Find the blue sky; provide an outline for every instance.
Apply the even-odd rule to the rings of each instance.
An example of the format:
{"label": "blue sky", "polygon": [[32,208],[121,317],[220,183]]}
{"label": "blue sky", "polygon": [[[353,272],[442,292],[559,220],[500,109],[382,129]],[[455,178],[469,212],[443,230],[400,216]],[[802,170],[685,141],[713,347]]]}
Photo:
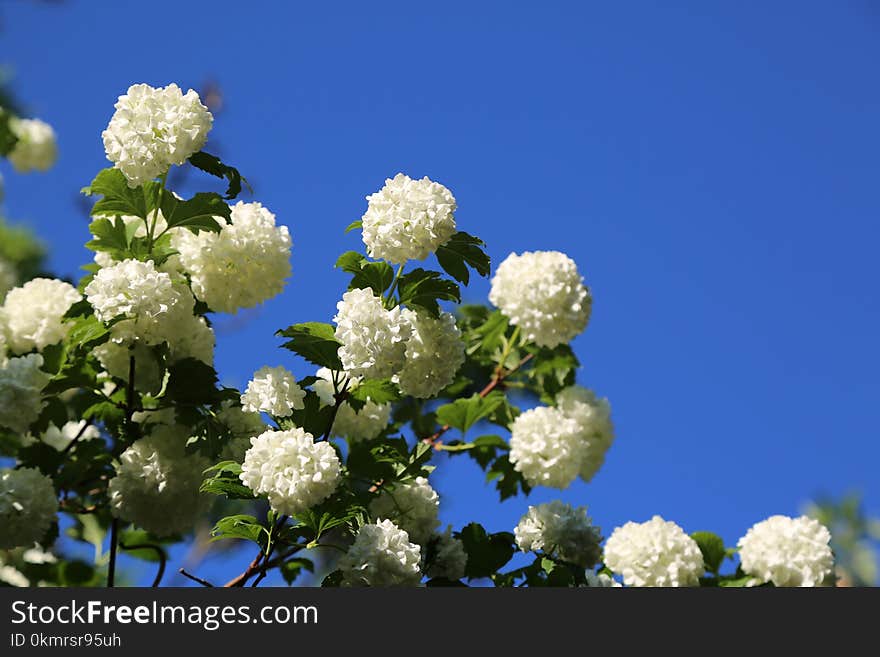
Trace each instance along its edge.
{"label": "blue sky", "polygon": [[[59,7],[18,1],[2,5],[2,60],[13,67],[17,95],[59,132],[59,165],[46,175],[19,176],[4,165],[7,214],[30,223],[52,248],[52,267],[69,276],[86,260],[86,222],[76,204],[76,193],[106,163],[100,138],[117,96],[135,82],[200,87],[208,78],[220,83],[226,102],[212,135],[226,158],[254,182],[257,197],[292,231],[294,275],[285,293],[255,312],[221,320],[217,364],[225,381],[240,386],[262,364],[285,364],[304,376],[309,371],[277,348],[274,329],[302,320],[329,321],[346,280],[331,268],[338,253],[358,246],[358,236],[341,232],[365,210],[365,197],[398,171],[443,182],[457,197],[459,228],[483,237],[496,264],[513,250],[560,249],[575,259],[594,294],[593,322],[573,344],[584,366],[579,380],[612,400],[618,438],[599,476],[565,491],[537,490],[528,502],[556,498],[585,505],[604,529],[659,513],[689,530],[715,529],[731,544],[753,523],[773,513],[794,514],[819,491],[862,490],[869,510],[880,511],[878,424],[880,304],[878,300],[880,89],[876,83],[880,13],[871,2],[625,3],[266,3],[200,2],[102,3],[70,0]],[[469,461],[442,463],[436,477],[446,523],[480,520],[491,530],[510,530],[529,504],[522,498],[501,503]],[[484,300],[489,284],[481,279],[466,292],[470,300]],[[207,569],[219,579],[237,566],[215,562]]]}

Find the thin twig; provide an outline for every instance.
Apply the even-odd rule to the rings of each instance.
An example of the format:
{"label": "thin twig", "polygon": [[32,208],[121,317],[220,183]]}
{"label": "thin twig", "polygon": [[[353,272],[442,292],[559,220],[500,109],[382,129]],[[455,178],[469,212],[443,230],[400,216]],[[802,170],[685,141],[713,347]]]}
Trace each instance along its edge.
{"label": "thin twig", "polygon": [[64,448],[61,452],[62,457],[66,455],[76,444],[79,440],[84,434],[87,428],[91,426],[92,422],[92,418],[84,421],[82,426],[74,437]]}
{"label": "thin twig", "polygon": [[119,547],[128,551],[143,549],[153,550],[159,558],[159,568],[153,582],[152,587],[159,587],[160,583],[162,579],[166,568],[167,556],[164,549],[158,545],[147,543],[135,545],[129,545],[119,541]]}
{"label": "thin twig", "polygon": [[215,586],[208,581],[196,576],[189,573],[183,568],[179,568],[178,572],[185,577],[200,584],[205,587],[209,587],[213,588]]}
{"label": "thin twig", "polygon": [[118,519],[114,517],[111,523],[110,546],[107,582],[107,588],[113,588],[115,584],[115,575],[117,551],[118,527]]}

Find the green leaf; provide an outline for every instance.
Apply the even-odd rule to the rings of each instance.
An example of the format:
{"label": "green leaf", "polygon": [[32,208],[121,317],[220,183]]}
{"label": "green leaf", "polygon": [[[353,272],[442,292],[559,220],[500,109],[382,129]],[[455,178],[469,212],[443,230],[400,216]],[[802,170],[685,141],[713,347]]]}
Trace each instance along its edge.
{"label": "green leaf", "polygon": [[356,251],[350,250],[340,255],[335,263],[334,267],[349,273],[355,274],[359,272],[362,264],[367,260],[362,254]]}
{"label": "green leaf", "polygon": [[166,388],[166,394],[172,399],[179,403],[196,405],[209,403],[215,399],[216,393],[217,374],[212,367],[194,358],[186,358],[176,362],[169,367],[169,377]]}
{"label": "green leaf", "polygon": [[476,393],[469,398],[457,400],[439,407],[436,411],[437,422],[458,429],[463,434],[477,422],[489,415],[505,402],[505,397],[503,393],[497,390],[489,393],[486,397],[482,398]]}
{"label": "green leaf", "polygon": [[505,453],[495,458],[489,467],[486,477],[486,481],[495,481],[496,488],[499,492],[502,501],[510,497],[516,496],[520,491],[527,495],[531,492],[531,487],[525,480],[520,472],[516,471],[507,454]]}
{"label": "green leaf", "polygon": [[489,275],[491,268],[490,258],[483,250],[485,243],[480,239],[463,232],[457,232],[443,245],[438,248],[436,255],[439,263],[446,272],[458,281],[466,285],[469,283],[469,272],[468,267],[475,269],[479,275],[485,277]]}
{"label": "green leaf", "polygon": [[231,499],[253,499],[255,495],[251,489],[240,482],[239,475],[241,471],[241,465],[233,461],[224,461],[210,468],[205,472],[213,472],[213,475],[203,481],[200,487],[201,492],[222,496]]}
{"label": "green leaf", "polygon": [[417,306],[423,308],[436,318],[439,314],[439,307],[438,300],[461,302],[459,286],[454,282],[442,278],[440,273],[419,268],[400,277],[398,284],[398,289],[400,297],[400,304],[408,306]]}
{"label": "green leaf", "polygon": [[354,275],[348,289],[372,289],[376,296],[381,296],[391,284],[394,278],[394,272],[391,266],[384,262],[374,262],[367,259],[361,254],[355,251],[349,251],[342,254],[337,260],[335,267]]}
{"label": "green leaf", "polygon": [[89,229],[94,238],[86,243],[86,247],[94,251],[106,252],[117,259],[123,259],[127,256],[134,231],[137,227],[137,222],[132,222],[128,225],[119,217],[111,218],[99,217],[90,223]]}
{"label": "green leaf", "polygon": [[333,326],[325,323],[309,322],[292,325],[285,329],[279,331],[275,334],[292,339],[281,346],[298,354],[308,361],[320,367],[327,367],[332,370],[341,371],[343,367],[337,353],[341,344],[336,340]]}
{"label": "green leaf", "polygon": [[465,573],[467,577],[471,579],[491,576],[509,562],[516,550],[515,541],[513,534],[506,532],[497,533],[489,535],[482,526],[476,523],[471,523],[462,529],[458,536],[462,542],[468,558]]}
{"label": "green leaf", "polygon": [[106,341],[109,336],[110,330],[93,315],[82,317],[69,321],[71,325],[65,341],[72,348],[90,348]]}
{"label": "green leaf", "polygon": [[134,188],[129,188],[127,180],[120,170],[111,167],[100,171],[90,185],[81,189],[82,193],[88,196],[101,195],[103,198],[96,202],[91,211],[91,216],[102,215],[118,216],[123,215],[134,216],[146,219],[155,208],[155,202],[158,197],[158,183],[149,182]]}
{"label": "green leaf", "polygon": [[0,107],[0,156],[6,157],[13,149],[18,140],[16,136],[12,131],[10,125],[10,119],[14,118],[11,113]]}
{"label": "green leaf", "polygon": [[162,201],[162,212],[167,222],[169,228],[178,227],[186,227],[196,232],[203,230],[218,232],[221,227],[216,218],[230,219],[231,211],[228,205],[218,193],[198,193],[190,200],[180,200],[170,193],[164,193]]}
{"label": "green leaf", "polygon": [[347,234],[349,232],[356,229],[362,228],[362,220],[356,220],[349,224],[346,228],[344,232]]}
{"label": "green leaf", "polygon": [[455,453],[462,452],[466,452],[485,470],[497,456],[498,450],[509,451],[509,446],[505,440],[500,436],[496,435],[486,435],[478,438],[472,442],[468,443],[445,443],[440,445],[440,449]]}
{"label": "green leaf", "polygon": [[280,427],[284,430],[289,430],[298,426],[318,438],[326,434],[330,427],[334,414],[334,407],[329,405],[322,406],[320,398],[314,391],[308,390],[303,400],[304,408],[292,410],[290,415],[284,418],[275,418]]}
{"label": "green leaf", "polygon": [[281,564],[279,568],[282,576],[287,584],[291,585],[303,571],[314,573],[314,564],[311,560],[304,558],[293,558]]}
{"label": "green leaf", "polygon": [[691,534],[691,536],[698,545],[703,556],[704,563],[707,570],[717,574],[721,566],[726,555],[726,551],[723,539],[714,533],[706,531],[698,531]]}
{"label": "green leaf", "polygon": [[225,199],[233,199],[241,192],[242,182],[252,194],[253,191],[246,179],[242,177],[238,170],[225,164],[217,157],[203,151],[199,151],[189,157],[189,162],[195,167],[213,176],[220,178],[225,178],[228,182]]}
{"label": "green leaf", "polygon": [[241,514],[225,517],[219,520],[211,531],[213,541],[217,540],[234,538],[254,541],[262,546],[268,538],[268,531],[254,516]]}
{"label": "green leaf", "polygon": [[367,401],[371,401],[377,404],[383,404],[395,401],[401,397],[397,386],[389,380],[368,379],[362,381],[353,389],[349,391],[346,400],[355,410],[360,410]]}

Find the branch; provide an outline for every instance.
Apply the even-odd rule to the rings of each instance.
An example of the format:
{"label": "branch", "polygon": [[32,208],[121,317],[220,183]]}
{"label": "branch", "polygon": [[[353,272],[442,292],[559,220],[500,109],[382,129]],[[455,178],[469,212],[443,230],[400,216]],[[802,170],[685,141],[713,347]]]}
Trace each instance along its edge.
{"label": "branch", "polygon": [[209,587],[213,588],[215,586],[208,581],[191,574],[187,572],[184,568],[179,568],[178,572],[185,577],[200,584],[205,587]]}
{"label": "branch", "polygon": [[155,551],[160,560],[159,568],[152,585],[154,588],[159,586],[164,574],[166,568],[167,556],[163,548],[157,545],[147,543],[135,545],[128,545],[119,541],[119,547],[124,550],[131,551],[141,549],[147,549]]}
{"label": "branch", "polygon": [[[499,365],[490,381],[479,393],[479,398],[484,398],[501,384],[506,377],[517,371],[533,358],[535,354],[528,354],[519,361],[516,366],[506,371]],[[439,439],[451,428],[450,425],[443,425],[440,429],[431,436],[422,441],[433,446],[438,450],[441,441]]]}

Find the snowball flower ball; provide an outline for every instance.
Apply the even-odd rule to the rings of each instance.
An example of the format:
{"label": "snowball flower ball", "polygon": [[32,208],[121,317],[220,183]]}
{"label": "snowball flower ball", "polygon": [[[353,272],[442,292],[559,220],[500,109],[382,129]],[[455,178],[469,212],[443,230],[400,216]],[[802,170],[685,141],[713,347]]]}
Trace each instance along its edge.
{"label": "snowball flower ball", "polygon": [[585,329],[590,317],[592,300],[589,289],[585,286],[574,261],[564,254],[556,251],[535,251],[519,255],[512,253],[500,264],[491,282],[489,299],[515,325],[519,327],[528,340],[540,346],[553,347],[570,341]]}
{"label": "snowball flower ball", "polygon": [[436,536],[428,548],[426,576],[430,578],[442,578],[454,581],[460,579],[466,575],[467,555],[462,541],[453,537],[451,533],[451,527],[447,527],[446,532]]}
{"label": "snowball flower ball", "polygon": [[436,319],[423,311],[404,310],[402,314],[404,321],[408,322],[411,328],[411,334],[406,343],[404,364],[402,368],[393,378],[403,394],[425,399],[434,396],[453,381],[455,375],[465,359],[465,346],[461,338],[461,333],[456,325],[455,318],[451,313],[444,312]]}
{"label": "snowball flower ball", "polygon": [[581,464],[578,475],[585,481],[590,481],[604,463],[606,453],[614,440],[614,427],[610,416],[612,412],[607,398],[598,398],[594,392],[580,386],[574,385],[560,391],[556,397],[556,407],[562,414],[578,423],[579,443],[578,441]]}
{"label": "snowball flower ball", "polygon": [[17,470],[8,469],[0,470],[0,549],[9,549],[22,546],[29,546],[43,538],[56,517],[58,506],[56,495],[52,481],[35,468],[22,468]]}
{"label": "snowball flower ball", "polygon": [[7,157],[15,170],[23,173],[35,170],[40,171],[46,171],[53,166],[57,158],[57,150],[56,137],[54,131],[50,125],[38,119],[24,119],[12,117],[9,122],[9,128],[17,140]]}
{"label": "snowball flower ball", "polygon": [[674,587],[697,586],[699,577],[704,573],[703,557],[697,543],[676,524],[655,515],[651,520],[643,523],[628,522],[621,527],[616,528],[605,544],[604,564],[615,573],[621,575],[626,586],[643,587]]}
{"label": "snowball flower ball", "polygon": [[241,482],[258,494],[266,494],[273,510],[280,514],[294,515],[307,510],[323,501],[335,492],[341,480],[340,461],[333,447],[327,442],[314,442],[313,436],[299,427],[286,431],[271,430],[251,439],[251,447],[246,452],[240,476]]}
{"label": "snowball flower ball", "polygon": [[152,261],[142,262],[131,258],[99,270],[93,279],[85,288],[85,294],[99,321],[106,322],[120,316],[131,318],[152,320],[168,312],[177,303],[179,292],[175,287],[169,274],[158,271]]}
{"label": "snowball flower ball", "polygon": [[557,500],[551,502],[529,507],[528,512],[522,517],[514,531],[516,542],[521,551],[526,552],[542,551],[546,554],[555,556],[562,560],[588,568],[593,567],[599,560],[601,553],[600,543],[602,539],[599,528],[594,527],[585,507],[574,507]]}
{"label": "snowball flower ball", "polygon": [[567,488],[578,476],[581,460],[579,426],[575,420],[568,418],[555,408],[549,407],[537,407],[524,412],[515,419],[511,429],[509,460],[531,486],[539,485],[561,489]]}
{"label": "snowball flower ball", "polygon": [[121,454],[114,478],[110,480],[108,489],[112,513],[116,517],[131,522],[145,530],[160,537],[186,533],[191,530],[199,515],[208,509],[211,498],[199,492],[204,471],[212,462],[197,454],[187,454],[185,448],[188,437],[186,429],[175,426],[157,425],[149,436],[137,440]]}
{"label": "snowball flower ball", "polygon": [[287,417],[295,410],[299,410],[304,408],[305,391],[299,386],[294,376],[285,368],[281,366],[273,367],[265,366],[256,372],[253,379],[248,383],[245,393],[241,395],[241,402],[243,410],[247,412],[265,412],[276,417]]}
{"label": "snowball flower ball", "polygon": [[107,157],[123,174],[132,188],[154,179],[167,171],[172,164],[180,165],[204,146],[213,121],[211,113],[200,101],[198,94],[191,88],[185,95],[175,83],[163,88],[154,88],[146,84],[134,84],[115,103],[115,112],[102,136]]}
{"label": "snowball flower ball", "polygon": [[414,481],[396,485],[392,490],[384,490],[370,503],[370,512],[376,518],[392,520],[397,526],[406,531],[412,541],[419,544],[426,543],[439,525],[439,496],[425,477],[417,477]]}
{"label": "snowball flower ball", "polygon": [[5,325],[8,344],[13,353],[20,354],[36,349],[41,350],[46,346],[60,342],[67,334],[69,327],[63,321],[63,317],[73,304],[80,300],[81,296],[72,285],[60,280],[43,278],[35,278],[9,292],[0,311],[0,322]]}
{"label": "snowball flower ball", "polygon": [[399,528],[388,519],[362,526],[354,542],[347,552],[338,562],[338,567],[342,574],[342,585],[349,586],[393,587],[404,586],[418,586],[421,580],[420,561],[420,547],[410,542],[407,532]]}
{"label": "snowball flower ball", "polygon": [[24,356],[9,359],[0,369],[0,427],[5,427],[21,434],[26,434],[31,424],[39,417],[44,405],[41,396],[42,391],[51,379],[50,375],[42,371],[43,357],[39,354],[29,354]]}
{"label": "snowball flower ball", "polygon": [[456,209],[455,199],[447,188],[425,177],[420,180],[414,180],[400,172],[392,179],[387,179],[383,188],[367,197],[368,207],[362,218],[362,229],[363,241],[370,256],[396,264],[402,264],[410,260],[422,260],[446,243],[456,231],[454,213]]}
{"label": "snowball flower ball", "polygon": [[354,289],[345,293],[337,306],[337,313],[333,320],[336,324],[335,337],[341,343],[338,354],[345,371],[352,375],[373,378],[389,378],[401,369],[405,363],[406,343],[410,336],[411,326],[401,315],[400,308],[386,310],[381,299],[375,296],[371,289]]}
{"label": "snowball flower ball", "polygon": [[833,554],[829,544],[831,537],[829,530],[816,520],[805,516],[794,518],[776,515],[754,525],[738,543],[742,571],[758,578],[763,582],[771,582],[778,587],[813,587],[829,582],[833,569]]}
{"label": "snowball flower ball", "polygon": [[[359,410],[355,410],[347,401],[343,401],[337,410],[331,431],[334,436],[345,438],[351,443],[366,440],[371,440],[379,435],[388,425],[391,413],[391,403],[377,404],[369,398]],[[334,372],[326,368],[321,368],[316,373],[318,379],[312,386],[320,401],[322,406],[333,406],[336,402],[334,393],[333,380]],[[361,377],[348,376],[345,373],[335,373],[340,382],[347,376],[348,380],[347,390],[352,391],[360,384]]]}
{"label": "snowball flower ball", "polygon": [[276,226],[275,215],[259,203],[239,202],[231,208],[231,223],[222,222],[220,232],[202,231],[196,234],[186,230],[175,231],[172,236],[172,247],[179,252],[179,264],[190,276],[194,294],[214,311],[232,313],[244,308],[252,308],[282,292],[287,278],[291,275],[290,255],[292,243],[287,226]]}

